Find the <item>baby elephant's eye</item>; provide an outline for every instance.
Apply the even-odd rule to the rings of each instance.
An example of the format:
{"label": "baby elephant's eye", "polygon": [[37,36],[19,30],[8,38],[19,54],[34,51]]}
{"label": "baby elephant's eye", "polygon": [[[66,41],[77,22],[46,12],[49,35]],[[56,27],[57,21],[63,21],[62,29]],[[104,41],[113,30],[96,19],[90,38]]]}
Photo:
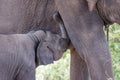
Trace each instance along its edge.
{"label": "baby elephant's eye", "polygon": [[53,54],[54,52],[48,45],[47,47]]}

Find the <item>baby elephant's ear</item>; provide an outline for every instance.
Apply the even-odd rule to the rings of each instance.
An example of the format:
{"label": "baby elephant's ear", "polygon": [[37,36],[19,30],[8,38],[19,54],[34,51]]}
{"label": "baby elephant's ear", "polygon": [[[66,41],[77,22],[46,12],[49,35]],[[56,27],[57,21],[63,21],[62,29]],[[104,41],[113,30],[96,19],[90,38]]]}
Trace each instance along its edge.
{"label": "baby elephant's ear", "polygon": [[44,42],[43,43],[38,45],[37,49],[36,58],[36,66],[42,65],[46,65],[52,63],[53,63],[53,54],[47,46],[47,44],[48,43]]}

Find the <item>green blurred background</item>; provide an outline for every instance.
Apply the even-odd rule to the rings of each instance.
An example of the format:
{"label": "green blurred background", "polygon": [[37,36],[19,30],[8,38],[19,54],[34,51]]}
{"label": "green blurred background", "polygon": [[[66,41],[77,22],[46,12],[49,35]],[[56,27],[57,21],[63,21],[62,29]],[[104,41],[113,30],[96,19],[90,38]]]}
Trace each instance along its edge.
{"label": "green blurred background", "polygon": [[[36,69],[36,80],[69,80],[70,70],[69,72],[70,66],[70,51],[68,50],[59,61],[54,62],[54,64],[52,64],[45,66],[41,66]],[[110,50],[112,55],[113,67],[114,74],[115,78],[115,80],[120,80],[120,26],[116,24],[115,24],[111,26],[110,26],[109,41]]]}

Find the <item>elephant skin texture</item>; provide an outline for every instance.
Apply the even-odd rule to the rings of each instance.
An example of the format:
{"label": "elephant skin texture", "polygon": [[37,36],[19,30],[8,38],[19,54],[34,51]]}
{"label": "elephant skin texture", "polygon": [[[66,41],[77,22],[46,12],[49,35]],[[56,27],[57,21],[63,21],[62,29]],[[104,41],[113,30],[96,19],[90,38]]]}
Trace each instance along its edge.
{"label": "elephant skin texture", "polygon": [[[120,20],[119,15],[119,5],[120,1],[118,0],[0,0],[0,33],[8,34],[13,33],[24,33],[28,32],[32,30],[45,29],[53,31],[51,32],[59,33],[59,29],[58,25],[60,25],[54,21],[52,17],[55,12],[57,11],[59,12],[64,24],[71,42],[72,43],[74,48],[75,48],[75,51],[72,51],[71,60],[71,76],[70,74],[71,79],[69,80],[89,80],[89,76],[92,80],[114,80],[112,69],[111,57],[110,54],[108,44],[106,40],[105,35],[103,29],[104,23],[106,24],[110,24],[115,22],[119,23]],[[79,65],[80,61],[82,61],[83,65]],[[79,77],[77,76],[79,75],[81,76],[81,73],[83,77]],[[86,74],[90,74],[87,77]],[[76,53],[77,54],[72,54],[72,53]],[[78,56],[75,55],[79,55],[79,59]],[[81,66],[85,66],[84,68]]]}
{"label": "elephant skin texture", "polygon": [[1,33],[0,38],[0,72],[0,80],[35,80],[35,68],[40,65],[46,65],[52,63],[57,60],[60,59],[63,53],[67,48],[68,47],[68,43],[66,38],[63,38],[62,34],[60,35],[51,33],[50,31],[46,31],[46,34],[44,31],[40,30],[38,31],[32,32],[25,34],[20,34],[2,35]]}

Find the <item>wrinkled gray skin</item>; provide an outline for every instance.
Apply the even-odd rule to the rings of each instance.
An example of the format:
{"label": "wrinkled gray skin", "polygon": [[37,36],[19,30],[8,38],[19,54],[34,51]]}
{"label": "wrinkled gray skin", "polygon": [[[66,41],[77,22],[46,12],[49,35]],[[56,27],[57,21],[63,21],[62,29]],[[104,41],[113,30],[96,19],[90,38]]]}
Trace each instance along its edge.
{"label": "wrinkled gray skin", "polygon": [[49,29],[56,33],[59,32],[59,28],[57,26],[58,24],[53,20],[52,20],[51,16],[57,11],[59,12],[65,25],[67,32],[72,44],[73,44],[74,48],[71,48],[71,74],[70,76],[71,80],[88,80],[88,72],[90,75],[91,80],[108,80],[113,79],[112,66],[111,62],[111,58],[107,41],[106,40],[103,29],[104,21],[106,24],[110,23],[110,24],[115,22],[120,23],[119,12],[119,4],[119,0],[0,0],[0,33],[6,33],[4,34],[11,33],[23,33],[27,32],[31,30],[36,30],[40,28],[45,29]]}
{"label": "wrinkled gray skin", "polygon": [[45,32],[41,30],[26,34],[20,34],[2,35],[1,33],[0,38],[0,80],[35,80],[35,68],[40,65],[45,65],[51,63],[53,63],[53,61],[60,59],[64,51],[67,49],[68,45],[68,41],[66,36],[67,35],[62,33],[65,33],[63,27],[61,27],[61,35],[57,34],[54,34],[49,31],[46,31],[46,34]]}

